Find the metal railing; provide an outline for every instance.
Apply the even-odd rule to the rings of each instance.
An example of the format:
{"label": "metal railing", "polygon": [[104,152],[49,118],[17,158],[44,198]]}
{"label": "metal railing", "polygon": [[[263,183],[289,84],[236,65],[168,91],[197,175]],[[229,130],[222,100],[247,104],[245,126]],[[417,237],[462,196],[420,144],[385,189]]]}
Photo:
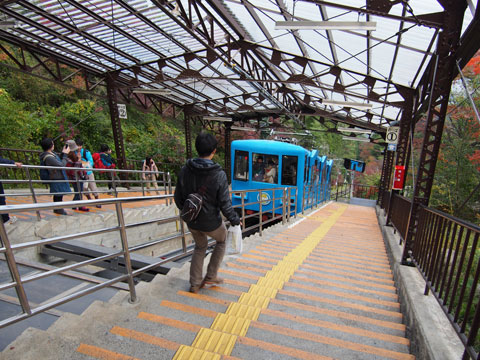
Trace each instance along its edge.
{"label": "metal railing", "polygon": [[360,198],[362,199],[377,200],[378,198],[378,194],[379,188],[376,186],[367,185],[359,184],[353,184],[352,193],[352,197]]}
{"label": "metal railing", "polygon": [[409,217],[411,208],[411,200],[396,193],[392,193],[392,194],[388,196],[389,201],[388,202],[389,205],[388,208],[386,224],[388,225],[392,224],[395,230],[399,232],[400,238],[400,243],[401,245],[407,234]]}
{"label": "metal railing", "polygon": [[336,200],[337,202],[339,198],[347,198],[347,199],[352,197],[364,199],[369,199],[374,200],[378,199],[378,192],[379,190],[377,186],[365,185],[361,184],[341,183],[343,184],[337,184],[334,191]]}
{"label": "metal railing", "polygon": [[[231,192],[233,196],[241,198],[241,204],[232,206],[236,209],[240,209],[242,221],[242,232],[247,232],[258,229],[260,235],[262,235],[264,227],[276,221],[281,220],[283,224],[289,221],[292,215],[295,217],[298,211],[296,199],[297,199],[298,189],[295,187],[275,187],[277,188],[242,190],[236,190]],[[244,207],[251,206],[258,205],[260,211],[248,214]],[[253,193],[258,194],[258,201],[253,201],[245,202],[249,193]],[[251,226],[247,226],[247,220],[252,219],[258,218],[258,223],[254,222]],[[262,194],[268,194],[268,199],[263,199]]]}
{"label": "metal railing", "polygon": [[[0,156],[9,159],[29,165],[40,165],[39,155],[44,151],[38,150],[29,150],[10,148],[6,148],[0,147]],[[167,162],[162,162],[159,158],[154,156],[155,161],[160,173],[164,173],[177,174],[184,162],[173,163]],[[126,159],[127,170],[137,170],[141,171],[144,160]],[[7,178],[12,177],[10,172],[12,170],[4,169],[0,169],[0,177]],[[140,180],[142,179],[132,173],[132,180]],[[24,176],[24,172],[18,175],[20,176]],[[38,170],[36,173],[38,179]],[[27,178],[23,177],[21,178],[25,179]]]}
{"label": "metal railing", "polygon": [[[480,246],[479,241],[480,227],[436,210],[421,206],[419,214],[419,220],[412,255],[413,261],[422,274],[426,282],[425,295],[431,290],[458,334],[465,347],[464,359],[479,359],[480,339],[479,333],[480,319],[479,281],[480,275]],[[394,208],[398,205],[398,197],[395,197]]]}
{"label": "metal railing", "polygon": [[[110,193],[116,197],[121,193],[137,192],[141,191],[144,197],[148,191],[162,191],[166,194],[172,194],[172,186],[170,173],[165,173],[149,171],[109,169],[83,168],[42,166],[34,165],[24,165],[20,168],[9,164],[0,164],[0,171],[5,170],[15,171],[15,178],[0,178],[5,187],[14,187],[20,189],[14,193],[7,193],[1,196],[7,198],[10,196],[21,197],[30,197],[33,204],[38,202],[39,197],[44,196],[52,196],[52,193],[48,193],[39,189],[47,187],[49,183],[62,183],[67,182],[71,184],[75,183],[77,191],[65,193],[55,193],[55,195],[74,195],[91,194],[96,195],[104,193]],[[75,180],[40,180],[39,175],[40,169],[70,171],[75,171]],[[103,190],[99,189],[95,192],[89,191],[82,191],[91,180],[81,180],[79,174],[84,171],[90,171],[94,172],[96,185],[108,185],[112,188],[108,190]],[[154,174],[157,178],[155,182],[159,188],[147,189],[146,185],[154,182],[142,178],[149,174]],[[123,180],[119,178],[117,174],[123,177],[137,177],[141,180]],[[106,174],[106,179],[97,179],[97,175],[102,173]],[[37,211],[37,218],[40,219],[40,215]]]}
{"label": "metal railing", "polygon": [[331,193],[330,185],[326,183],[319,183],[321,184],[305,185],[303,191],[302,214],[303,214],[305,210],[318,205],[330,199],[330,191]]}
{"label": "metal railing", "polygon": [[335,192],[336,196],[335,195],[335,199],[337,202],[339,198],[349,198],[350,196],[351,190],[351,184],[349,183],[340,183],[342,184],[337,184],[335,188]]}
{"label": "metal railing", "polygon": [[[169,203],[174,195],[159,195],[142,197],[129,197],[95,200],[70,201],[23,205],[0,206],[0,214],[5,213],[13,214],[23,212],[33,211],[37,212],[67,207],[103,205],[114,204],[117,221],[117,225],[61,236],[57,236],[16,244],[12,244],[3,223],[0,224],[0,256],[4,256],[11,274],[11,281],[0,285],[0,292],[8,289],[15,288],[18,300],[23,312],[0,321],[0,328],[4,327],[73,300],[120,282],[127,281],[130,294],[130,302],[134,302],[138,299],[135,290],[134,278],[158,266],[181,258],[191,254],[193,250],[187,247],[187,237],[190,233],[178,215],[161,218],[152,218],[139,222],[126,224],[123,205],[156,200],[164,200]],[[112,232],[116,232],[121,242],[121,250],[114,249],[108,254],[40,273],[21,276],[16,259],[19,251],[34,247],[38,247],[70,240],[79,239]],[[33,305],[29,302],[24,285],[31,282],[109,260],[118,260],[125,263],[126,273],[84,289],[59,298],[48,299],[40,305]],[[276,220],[280,220],[284,223],[289,221],[292,215],[297,213],[297,209],[292,200],[296,198],[297,188],[276,188],[282,195],[274,198],[271,208],[262,211],[262,201],[251,203],[246,203],[236,206],[242,215],[243,232],[258,227],[261,236],[263,227]],[[135,245],[129,246],[127,230],[153,224],[165,225],[173,222],[177,222],[176,231],[159,239]],[[172,240],[179,241],[178,250],[172,251],[164,255],[158,255],[158,261],[149,264],[139,269],[132,269],[131,257],[132,253]],[[256,226],[245,228],[245,206],[258,203],[260,207],[260,223]],[[253,190],[235,191],[245,198],[245,193]],[[273,215],[264,222],[263,215]],[[213,245],[215,240],[210,240],[208,245]],[[270,189],[259,192],[273,191]]]}

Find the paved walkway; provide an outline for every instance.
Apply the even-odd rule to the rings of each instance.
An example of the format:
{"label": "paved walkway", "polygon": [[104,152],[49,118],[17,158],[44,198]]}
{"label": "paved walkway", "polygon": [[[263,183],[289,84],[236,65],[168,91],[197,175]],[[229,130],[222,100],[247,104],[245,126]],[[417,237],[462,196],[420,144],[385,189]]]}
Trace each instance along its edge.
{"label": "paved walkway", "polygon": [[197,294],[188,293],[188,263],[182,268],[138,287],[139,304],[126,304],[126,294],[114,297],[110,303],[95,303],[80,317],[67,316],[58,320],[48,331],[28,330],[1,354],[7,359],[188,359],[413,359],[409,352],[409,341],[405,336],[405,328],[382,237],[373,208],[335,203],[331,203],[266,239],[261,238],[246,244],[247,251],[240,255],[226,257],[220,275],[226,279],[223,286],[203,289]]}

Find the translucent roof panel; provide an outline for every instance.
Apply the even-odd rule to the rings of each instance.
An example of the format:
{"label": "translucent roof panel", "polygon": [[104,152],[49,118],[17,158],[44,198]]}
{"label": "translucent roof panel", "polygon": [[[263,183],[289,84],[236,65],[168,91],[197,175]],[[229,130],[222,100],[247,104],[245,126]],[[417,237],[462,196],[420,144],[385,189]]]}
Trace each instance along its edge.
{"label": "translucent roof panel", "polygon": [[[213,115],[217,113],[254,118],[267,111],[276,116],[282,115],[296,119],[301,115],[324,116],[328,112],[331,118],[341,121],[354,118],[354,124],[381,131],[401,115],[403,98],[398,90],[405,88],[415,89],[428,69],[438,44],[438,35],[443,29],[443,8],[437,0],[411,0],[382,8],[380,1],[354,0],[254,0],[169,0],[165,1],[151,0],[76,0],[16,1],[5,1],[0,5],[1,19],[15,21],[17,26],[0,28],[0,40],[32,53],[40,62],[55,59],[74,68],[82,69],[87,75],[105,79],[108,72],[118,74],[115,85],[134,101],[133,89],[168,89],[172,95],[160,99],[181,106],[194,105],[196,111]],[[373,108],[368,112],[341,106],[323,106],[322,101],[327,99],[372,104]],[[465,32],[474,17],[476,8],[472,2],[462,15],[461,31]],[[375,22],[375,30],[358,29],[358,23]],[[294,22],[295,27],[277,28],[285,21]],[[297,27],[307,21],[316,28]],[[319,28],[319,20],[330,28]]]}

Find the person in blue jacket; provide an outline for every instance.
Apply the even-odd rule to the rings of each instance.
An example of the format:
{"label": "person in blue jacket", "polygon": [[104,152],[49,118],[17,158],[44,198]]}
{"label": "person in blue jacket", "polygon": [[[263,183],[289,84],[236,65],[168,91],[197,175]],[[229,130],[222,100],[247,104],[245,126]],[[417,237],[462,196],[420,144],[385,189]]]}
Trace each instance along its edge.
{"label": "person in blue jacket", "polygon": [[[91,200],[91,193],[97,200],[99,198],[97,185],[96,185],[94,173],[92,170],[87,170],[87,179],[84,183],[84,189],[87,199]],[[79,149],[80,154],[82,163],[84,168],[94,168],[94,161],[91,152],[88,150],[83,148],[84,143],[82,139],[77,137],[75,141]],[[101,208],[101,205],[96,205],[97,208]],[[90,190],[90,192],[87,191]]]}
{"label": "person in blue jacket", "polygon": [[[3,214],[1,215],[2,219],[2,222],[5,223],[12,224],[16,222],[17,218],[13,216],[11,217],[7,214]],[[0,163],[3,164],[13,164],[17,166],[17,167],[21,167],[22,163],[0,157]],[[4,190],[3,185],[0,181],[0,206],[6,205],[6,199],[4,195]]]}

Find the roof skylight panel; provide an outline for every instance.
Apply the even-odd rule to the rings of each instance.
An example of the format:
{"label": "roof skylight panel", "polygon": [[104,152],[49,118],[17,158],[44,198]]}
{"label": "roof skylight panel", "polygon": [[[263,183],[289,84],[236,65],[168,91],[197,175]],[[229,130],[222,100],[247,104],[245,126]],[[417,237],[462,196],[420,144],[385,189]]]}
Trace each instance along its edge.
{"label": "roof skylight panel", "polygon": [[[268,43],[267,39],[254,19],[243,4],[238,4],[231,2],[227,2],[226,4],[230,10],[232,15],[237,19],[247,34],[247,40],[250,39],[255,42],[264,44]],[[261,12],[254,8],[253,10],[261,17],[262,21],[266,20],[265,16]],[[235,34],[237,33],[232,31],[231,34]]]}
{"label": "roof skylight panel", "polygon": [[413,14],[416,15],[429,14],[431,13],[442,12],[445,10],[443,8],[438,1],[434,0],[409,0],[408,4],[411,8],[413,10]]}
{"label": "roof skylight panel", "polygon": [[385,43],[372,40],[370,49],[371,55],[371,76],[378,78],[385,80],[389,80],[391,69],[393,62],[395,54],[395,47]]}
{"label": "roof skylight panel", "polygon": [[[401,48],[412,51],[414,51],[408,48],[418,49],[422,52],[426,52],[431,42],[433,36],[435,36],[435,29],[420,27],[416,26],[403,33],[401,39],[401,43],[406,46]],[[435,51],[435,48],[433,48],[429,51]]]}
{"label": "roof skylight panel", "polygon": [[403,49],[399,49],[398,56],[398,60],[396,66],[394,70],[394,76],[395,82],[405,86],[411,87],[416,73],[419,68],[424,57],[423,55],[416,52],[410,51]]}

